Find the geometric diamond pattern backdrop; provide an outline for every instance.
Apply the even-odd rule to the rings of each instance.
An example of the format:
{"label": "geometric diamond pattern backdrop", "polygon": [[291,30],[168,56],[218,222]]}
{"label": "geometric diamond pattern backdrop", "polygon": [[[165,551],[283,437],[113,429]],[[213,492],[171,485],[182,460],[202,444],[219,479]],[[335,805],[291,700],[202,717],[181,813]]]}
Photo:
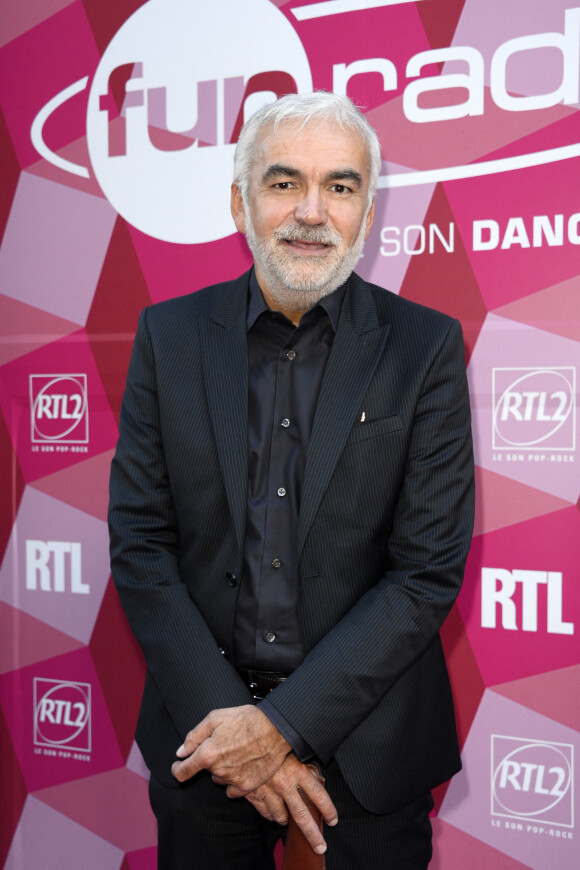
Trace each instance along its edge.
{"label": "geometric diamond pattern backdrop", "polygon": [[249,266],[250,258],[228,215],[228,193],[237,121],[281,89],[345,91],[363,107],[382,140],[383,160],[374,227],[357,270],[367,279],[458,318],[464,329],[478,478],[476,526],[463,589],[442,631],[454,692],[465,769],[435,794],[433,863],[435,870],[474,868],[569,870],[577,865],[580,708],[579,456],[576,400],[580,352],[580,112],[579,107],[580,5],[573,0],[432,0],[371,2],[288,0],[217,0],[205,9],[185,1],[3,0],[0,36],[0,456],[3,497],[0,501],[0,736],[3,796],[0,829],[0,866],[12,869],[152,870],[156,865],[156,831],[147,796],[147,772],[133,738],[144,675],[143,660],[126,622],[110,577],[106,524],[108,473],[137,317],[142,307],[236,275]]}

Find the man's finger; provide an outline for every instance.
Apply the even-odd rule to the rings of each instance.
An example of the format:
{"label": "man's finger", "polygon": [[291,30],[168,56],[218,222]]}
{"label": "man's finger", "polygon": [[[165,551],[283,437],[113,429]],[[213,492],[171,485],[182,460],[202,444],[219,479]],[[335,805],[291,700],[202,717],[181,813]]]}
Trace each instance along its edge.
{"label": "man's finger", "polygon": [[181,782],[191,778],[208,766],[207,755],[202,748],[198,748],[193,753],[183,760],[174,762],[171,769],[173,776]]}
{"label": "man's finger", "polygon": [[336,825],[338,821],[338,812],[323,784],[323,780],[317,772],[313,772],[311,768],[307,768],[309,776],[302,770],[298,783],[299,787],[316,808],[320,811],[325,822],[330,826]]}
{"label": "man's finger", "polygon": [[288,814],[284,802],[278,794],[267,785],[245,796],[248,801],[252,804],[263,817],[282,825],[288,824]]}
{"label": "man's finger", "polygon": [[293,790],[285,796],[286,807],[312,849],[318,854],[323,854],[327,848],[327,844],[317,823],[313,817],[309,809],[304,802],[298,790]]}
{"label": "man's finger", "polygon": [[177,749],[176,754],[179,758],[185,758],[193,753],[202,742],[211,736],[216,724],[214,720],[208,715],[193,729],[188,733],[182,745]]}

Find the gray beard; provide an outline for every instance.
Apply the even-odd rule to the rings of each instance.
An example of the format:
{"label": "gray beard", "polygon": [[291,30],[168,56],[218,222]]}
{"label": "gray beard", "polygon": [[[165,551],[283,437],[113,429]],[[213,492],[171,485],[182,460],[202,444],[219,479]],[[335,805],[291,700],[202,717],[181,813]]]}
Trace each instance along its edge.
{"label": "gray beard", "polygon": [[[347,280],[361,255],[365,239],[366,222],[364,218],[359,233],[354,243],[346,251],[341,260],[338,255],[338,248],[343,242],[342,236],[334,229],[301,225],[274,230],[270,244],[257,237],[246,208],[246,238],[255,261],[267,277],[269,292],[283,310],[305,311],[311,309],[323,298],[331,294]],[[283,242],[297,240],[327,244],[337,248],[329,263],[325,258],[296,255],[283,246]]]}

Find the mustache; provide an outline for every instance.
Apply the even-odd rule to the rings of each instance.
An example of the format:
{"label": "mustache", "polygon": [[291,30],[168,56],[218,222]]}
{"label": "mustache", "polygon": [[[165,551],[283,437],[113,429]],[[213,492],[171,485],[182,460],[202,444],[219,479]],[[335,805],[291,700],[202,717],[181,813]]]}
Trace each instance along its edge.
{"label": "mustache", "polygon": [[274,230],[273,235],[276,241],[286,241],[291,242],[295,241],[306,242],[331,246],[339,246],[343,241],[342,236],[336,231],[328,227],[319,227],[297,226],[296,227],[280,228]]}

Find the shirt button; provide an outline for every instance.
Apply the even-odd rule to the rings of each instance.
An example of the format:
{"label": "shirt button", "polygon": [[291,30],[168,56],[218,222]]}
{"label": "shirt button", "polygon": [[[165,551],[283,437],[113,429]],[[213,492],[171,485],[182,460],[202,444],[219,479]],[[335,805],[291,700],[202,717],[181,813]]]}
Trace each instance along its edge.
{"label": "shirt button", "polygon": [[274,558],[271,563],[272,567],[276,568],[276,569],[281,567],[282,563],[280,559],[276,558]]}
{"label": "shirt button", "polygon": [[280,487],[279,489],[278,487],[277,493],[279,497],[284,497],[286,494],[286,490],[284,487]]}
{"label": "shirt button", "polygon": [[284,418],[281,422],[282,427],[287,428],[290,426],[290,421],[288,418]]}
{"label": "shirt button", "polygon": [[264,634],[264,640],[268,643],[272,643],[275,641],[276,637],[275,633],[269,631]]}
{"label": "shirt button", "polygon": [[286,354],[286,356],[288,360],[293,361],[296,357],[296,352],[293,350],[288,350]]}

